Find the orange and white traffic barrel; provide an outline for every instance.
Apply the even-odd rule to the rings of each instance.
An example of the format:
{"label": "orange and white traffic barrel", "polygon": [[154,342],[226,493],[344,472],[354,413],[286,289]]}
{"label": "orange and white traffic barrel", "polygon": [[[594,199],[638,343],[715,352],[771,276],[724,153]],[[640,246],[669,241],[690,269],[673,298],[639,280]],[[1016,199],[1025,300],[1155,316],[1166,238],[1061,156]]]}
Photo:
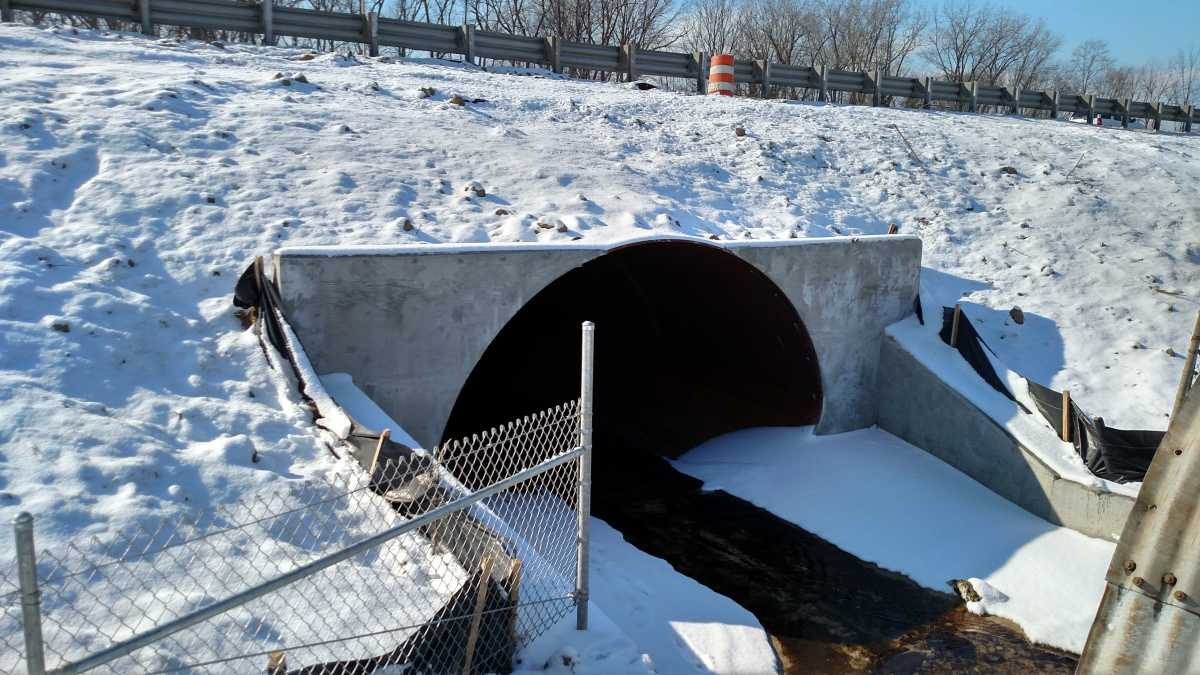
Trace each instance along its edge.
{"label": "orange and white traffic barrel", "polygon": [[733,96],[735,87],[734,76],[734,56],[729,54],[714,54],[711,59],[708,80],[708,94],[717,94],[727,96]]}

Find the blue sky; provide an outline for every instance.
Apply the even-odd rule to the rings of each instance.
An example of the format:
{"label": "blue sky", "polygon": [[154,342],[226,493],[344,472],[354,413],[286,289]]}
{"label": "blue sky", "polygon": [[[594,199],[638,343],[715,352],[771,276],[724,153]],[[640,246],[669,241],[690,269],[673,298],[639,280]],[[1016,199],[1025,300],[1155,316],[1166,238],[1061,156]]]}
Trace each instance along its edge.
{"label": "blue sky", "polygon": [[[1135,65],[1154,59],[1164,61],[1182,47],[1200,46],[1200,0],[993,0],[992,5],[1009,7],[1031,16],[1044,18],[1051,29],[1065,39],[1061,56],[1067,56],[1073,47],[1087,39],[1101,39],[1108,43],[1113,56],[1122,64]],[[942,0],[917,0],[921,5],[940,6]]]}

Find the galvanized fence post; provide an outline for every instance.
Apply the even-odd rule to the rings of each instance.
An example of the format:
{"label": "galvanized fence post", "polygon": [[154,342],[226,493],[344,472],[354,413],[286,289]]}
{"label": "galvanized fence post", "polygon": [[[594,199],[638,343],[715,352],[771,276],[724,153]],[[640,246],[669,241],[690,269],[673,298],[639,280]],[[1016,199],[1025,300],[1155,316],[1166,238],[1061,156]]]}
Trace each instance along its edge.
{"label": "galvanized fence post", "polygon": [[591,493],[594,353],[594,324],[588,320],[582,324],[582,355],[579,442],[584,451],[579,460],[579,483],[577,521],[577,559],[575,596],[577,615],[577,630],[586,630],[588,626],[590,515]]}
{"label": "galvanized fence post", "polygon": [[19,589],[21,601],[27,671],[29,675],[45,675],[45,664],[40,605],[40,593],[38,586],[33,531],[34,519],[28,512],[20,512],[13,521],[17,556]]}

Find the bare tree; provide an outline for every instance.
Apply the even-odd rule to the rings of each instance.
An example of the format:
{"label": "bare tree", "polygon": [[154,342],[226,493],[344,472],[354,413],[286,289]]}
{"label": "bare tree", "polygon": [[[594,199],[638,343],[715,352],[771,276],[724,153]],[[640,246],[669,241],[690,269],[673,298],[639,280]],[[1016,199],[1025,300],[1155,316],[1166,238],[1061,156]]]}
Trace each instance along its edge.
{"label": "bare tree", "polygon": [[1050,31],[1043,21],[1014,11],[983,4],[950,1],[935,11],[925,53],[927,61],[937,69],[943,78],[955,81],[976,81],[1027,88],[1046,81],[1053,57],[1061,45],[1061,39]]}
{"label": "bare tree", "polygon": [[1110,54],[1107,43],[1101,40],[1087,40],[1076,47],[1072,52],[1068,67],[1068,72],[1070,84],[1075,91],[1079,93],[1089,92],[1106,71],[1113,67],[1114,61]]}

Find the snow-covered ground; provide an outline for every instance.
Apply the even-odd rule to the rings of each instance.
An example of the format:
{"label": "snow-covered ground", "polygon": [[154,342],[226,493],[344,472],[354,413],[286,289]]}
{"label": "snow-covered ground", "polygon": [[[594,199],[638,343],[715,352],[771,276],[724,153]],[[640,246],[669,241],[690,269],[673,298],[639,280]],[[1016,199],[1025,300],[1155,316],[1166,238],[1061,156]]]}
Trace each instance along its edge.
{"label": "snow-covered ground", "polygon": [[735,432],[704,443],[674,462],[676,468],[704,481],[704,489],[728,491],[799,525],[860,558],[903,573],[927,587],[949,593],[948,581],[970,579],[982,599],[968,608],[1015,620],[1032,640],[1071,651],[1081,651],[1104,588],[1104,578],[1115,544],[1047,523],[1007,501],[935,457],[877,428],[830,436],[814,436],[811,428],[761,428]]}
{"label": "snow-covered ground", "polygon": [[[27,509],[36,515],[39,544],[50,549],[192,508],[228,503],[268,484],[327,472],[332,462],[295,390],[271,370],[255,338],[240,328],[229,303],[234,279],[251,257],[283,245],[543,241],[609,242],[656,234],[755,239],[883,233],[891,223],[923,238],[926,307],[964,299],[983,336],[1012,368],[1055,388],[1070,387],[1077,402],[1115,426],[1164,429],[1181,358],[1195,309],[1200,276],[1200,138],[1006,117],[693,96],[612,84],[491,73],[447,63],[319,56],[303,61],[299,50],[227,46],[4,24],[0,32],[0,520]],[[1024,308],[1024,326],[1007,319],[1013,304]],[[11,556],[10,539],[0,536],[0,558]]]}

